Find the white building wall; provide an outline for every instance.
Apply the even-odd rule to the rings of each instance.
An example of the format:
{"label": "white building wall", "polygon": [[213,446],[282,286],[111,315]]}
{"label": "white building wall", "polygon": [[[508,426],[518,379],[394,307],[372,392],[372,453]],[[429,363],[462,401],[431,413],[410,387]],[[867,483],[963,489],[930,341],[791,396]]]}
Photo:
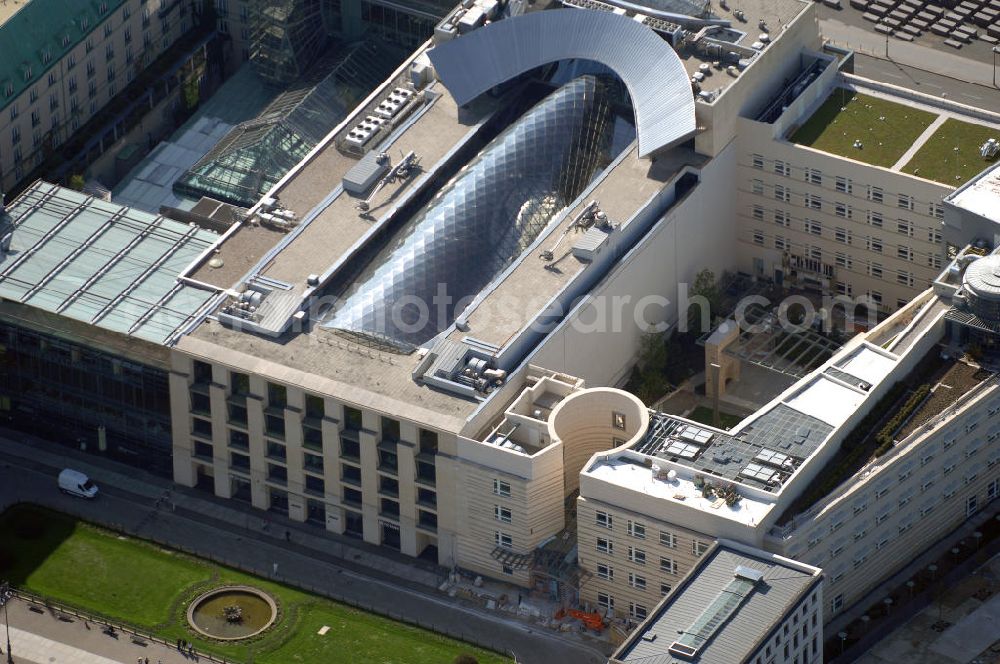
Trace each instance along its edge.
{"label": "white building wall", "polygon": [[882,311],[894,311],[929,286],[944,265],[942,198],[952,190],[947,186],[769,137],[769,125],[741,118],[737,169],[738,265],[742,271],[771,279],[781,278],[790,285],[792,270],[832,295],[870,296],[881,301]]}
{"label": "white building wall", "polygon": [[735,231],[733,222],[735,214],[733,197],[729,195],[735,173],[735,148],[732,144],[720,156],[701,169],[699,183],[659,221],[570,314],[558,328],[545,338],[530,358],[531,363],[545,367],[552,367],[581,378],[591,385],[614,385],[623,381],[631,367],[645,329],[658,324],[676,322],[678,314],[679,285],[692,283],[696,274],[704,268],[712,269],[717,276],[735,262],[735,249],[731,240]]}
{"label": "white building wall", "polygon": [[840,490],[782,529],[775,529],[765,548],[824,569],[828,620],[863,597],[872,588],[911,560],[914,553],[929,547],[1000,495],[1000,426],[1000,388],[992,381],[961,403],[957,413],[938,422],[931,431],[920,430],[896,446],[889,454],[873,462]]}

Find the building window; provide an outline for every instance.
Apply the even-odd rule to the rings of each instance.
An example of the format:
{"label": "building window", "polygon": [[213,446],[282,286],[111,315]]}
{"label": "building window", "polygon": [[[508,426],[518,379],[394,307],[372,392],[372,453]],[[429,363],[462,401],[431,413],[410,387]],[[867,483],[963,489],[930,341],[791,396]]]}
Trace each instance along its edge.
{"label": "building window", "polygon": [[512,521],[512,513],[510,508],[498,505],[494,505],[494,512],[495,520],[510,524]]}
{"label": "building window", "polygon": [[897,232],[912,237],[912,225],[909,221],[902,219],[897,219]]}
{"label": "building window", "polygon": [[902,285],[912,287],[914,282],[913,275],[908,272],[900,269],[897,273],[897,282]]}
{"label": "building window", "polygon": [[236,449],[247,450],[249,449],[249,436],[247,433],[230,429],[229,432],[229,447]]}
{"label": "building window", "polygon": [[511,487],[510,483],[499,479],[493,479],[493,494],[503,497],[511,497]]}
{"label": "building window", "polygon": [[665,557],[660,557],[660,570],[669,574],[677,575],[678,571],[677,561],[673,559]]}
{"label": "building window", "polygon": [[752,208],[752,216],[754,219],[763,221],[765,216],[765,211],[763,207],[755,204]]}
{"label": "building window", "polygon": [[753,232],[752,236],[754,244],[763,246],[765,238],[763,233],[764,232],[758,229]]}
{"label": "building window", "polygon": [[624,414],[619,412],[612,412],[612,426],[617,430],[625,430],[626,426],[626,418]]}
{"label": "building window", "polygon": [[270,481],[281,484],[287,484],[287,470],[284,466],[280,466],[275,464],[267,464],[267,479]]}
{"label": "building window", "polygon": [[270,407],[284,409],[287,405],[287,388],[283,385],[275,384],[270,382],[267,384],[268,396],[268,404]]}
{"label": "building window", "polygon": [[987,486],[987,496],[986,494],[987,501],[991,501],[997,498],[1000,494],[1000,479],[996,480],[992,480]]}
{"label": "building window", "polygon": [[495,545],[499,547],[510,549],[513,548],[512,537],[510,534],[505,533],[501,531],[495,531]]}
{"label": "building window", "polygon": [[641,523],[630,520],[627,523],[627,533],[631,536],[640,539],[645,539],[646,533],[645,525]]}
{"label": "building window", "polygon": [[613,525],[613,519],[612,515],[602,511],[597,511],[595,514],[595,524],[599,527],[607,528],[608,529],[612,529]]}
{"label": "building window", "polygon": [[790,202],[790,193],[788,189],[781,185],[775,185],[774,190],[774,197],[775,199],[786,203]]}
{"label": "building window", "polygon": [[676,548],[677,544],[677,539],[675,533],[664,531],[660,531],[659,538],[660,544],[672,548]]}
{"label": "building window", "polygon": [[841,227],[837,227],[835,230],[835,240],[842,243],[847,244],[851,244],[852,236],[851,231],[845,228]]}
{"label": "building window", "polygon": [[598,537],[596,541],[596,548],[597,552],[606,554],[610,555],[613,554],[613,542],[606,538]]}
{"label": "building window", "polygon": [[805,171],[805,180],[811,184],[818,185],[822,185],[822,172],[816,169],[808,168]]}
{"label": "building window", "polygon": [[761,155],[753,154],[752,157],[752,167],[756,169],[764,169],[764,160]]}
{"label": "building window", "polygon": [[614,611],[614,597],[604,592],[597,592],[597,600],[598,606],[608,611]]}
{"label": "building window", "polygon": [[629,546],[628,549],[628,557],[629,561],[642,565],[646,564],[646,553],[644,550]]}
{"label": "building window", "polygon": [[968,517],[973,515],[977,511],[978,507],[978,498],[975,494],[967,497],[966,506],[966,516]]}
{"label": "building window", "polygon": [[266,455],[268,458],[282,462],[286,462],[287,458],[287,453],[285,445],[279,443],[274,441],[267,441],[266,448]]}
{"label": "building window", "polygon": [[764,193],[764,185],[762,181],[758,179],[753,179],[751,185],[752,194],[761,195]]}
{"label": "building window", "polygon": [[502,573],[505,575],[513,575],[514,573],[513,567],[509,565],[504,564],[503,566],[502,564]]}
{"label": "building window", "polygon": [[790,168],[788,164],[780,160],[776,160],[774,166],[774,170],[776,174],[784,176],[788,176],[790,172]]}
{"label": "building window", "polygon": [[645,591],[647,583],[645,578],[634,573],[630,572],[628,576],[628,582],[631,587]]}
{"label": "building window", "polygon": [[814,235],[821,236],[822,232],[821,223],[818,221],[806,219],[805,222],[805,230],[809,233]]}
{"label": "building window", "polygon": [[873,211],[869,211],[868,218],[869,224],[875,227],[879,228],[883,228],[884,218],[881,213]]}
{"label": "building window", "polygon": [[874,186],[869,186],[868,191],[868,199],[874,202],[883,203],[884,199],[884,192],[882,188]]}
{"label": "building window", "polygon": [[817,210],[822,210],[822,198],[818,196],[811,194],[806,194],[804,197],[804,203],[806,207]]}
{"label": "building window", "polygon": [[665,583],[660,583],[660,593],[661,597],[667,595],[672,589],[672,585]]}
{"label": "building window", "polygon": [[831,612],[836,613],[843,609],[843,596],[844,595],[840,594],[832,598],[831,603]]}
{"label": "building window", "polygon": [[230,453],[230,467],[237,470],[245,471],[249,471],[251,466],[250,463],[250,457],[244,454]]}
{"label": "building window", "polygon": [[697,557],[701,557],[709,548],[711,544],[698,540],[694,540],[692,543],[692,550],[693,554]]}
{"label": "building window", "polygon": [[613,580],[614,576],[613,566],[603,563],[598,563],[596,567],[596,577],[607,580]]}
{"label": "building window", "polygon": [[838,192],[849,194],[853,194],[853,184],[851,180],[840,176],[836,177],[836,182],[835,187]]}
{"label": "building window", "polygon": [[[883,270],[881,265],[877,263],[873,262],[869,264],[869,272],[870,276],[881,279],[883,275]],[[878,297],[881,299],[881,296]]]}
{"label": "building window", "polygon": [[782,236],[775,236],[774,245],[775,249],[782,250],[786,250],[790,248],[790,244],[788,240]]}
{"label": "building window", "polygon": [[316,495],[324,495],[325,491],[325,483],[323,479],[312,475],[305,475],[305,488],[306,492]]}
{"label": "building window", "polygon": [[835,214],[840,217],[850,219],[853,217],[853,210],[849,205],[839,202],[835,204]]}
{"label": "building window", "polygon": [[630,617],[636,620],[644,620],[647,615],[647,610],[645,606],[638,604],[630,602],[629,607]]}
{"label": "building window", "polygon": [[192,418],[192,434],[211,440],[212,436],[212,425],[211,421],[199,418]]}
{"label": "building window", "polygon": [[869,250],[878,253],[883,253],[883,245],[881,240],[877,238],[870,236],[866,238],[866,245]]}
{"label": "building window", "polygon": [[902,209],[913,210],[914,206],[913,198],[907,195],[899,194],[898,199],[897,206]]}

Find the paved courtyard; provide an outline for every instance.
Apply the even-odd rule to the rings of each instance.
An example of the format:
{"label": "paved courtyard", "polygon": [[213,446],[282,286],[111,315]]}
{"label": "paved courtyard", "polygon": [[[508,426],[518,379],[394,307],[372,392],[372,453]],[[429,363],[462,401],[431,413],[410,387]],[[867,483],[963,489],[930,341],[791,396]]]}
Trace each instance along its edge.
{"label": "paved courtyard", "polygon": [[1000,556],[996,556],[959,584],[951,587],[920,613],[885,638],[858,660],[859,664],[886,664],[902,662],[909,664],[1000,664]]}

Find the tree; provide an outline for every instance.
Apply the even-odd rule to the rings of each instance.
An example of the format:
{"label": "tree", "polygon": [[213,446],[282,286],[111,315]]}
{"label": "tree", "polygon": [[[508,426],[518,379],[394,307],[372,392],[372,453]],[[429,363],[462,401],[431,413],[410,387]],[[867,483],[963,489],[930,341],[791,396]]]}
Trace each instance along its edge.
{"label": "tree", "polygon": [[69,177],[68,184],[69,188],[79,191],[82,191],[85,184],[84,177],[80,174],[74,174]]}
{"label": "tree", "polygon": [[[708,304],[709,309],[708,314],[709,326],[713,316],[718,315],[721,304],[721,298],[717,280],[712,270],[705,268],[696,275],[689,291],[691,298],[702,297]],[[690,306],[687,312],[689,330],[698,330],[703,333],[709,331],[698,326],[699,320],[702,316],[701,306]]]}
{"label": "tree", "polygon": [[646,404],[650,405],[669,391],[670,385],[665,373],[668,357],[667,345],[661,333],[652,332],[644,335],[640,342],[640,347],[627,389],[633,392]]}

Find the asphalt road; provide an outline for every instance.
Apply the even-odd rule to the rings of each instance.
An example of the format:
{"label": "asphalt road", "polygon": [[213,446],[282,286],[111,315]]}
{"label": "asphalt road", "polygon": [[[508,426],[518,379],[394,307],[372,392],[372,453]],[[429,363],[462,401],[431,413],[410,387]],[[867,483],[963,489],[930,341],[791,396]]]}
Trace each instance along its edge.
{"label": "asphalt road", "polygon": [[[283,582],[367,606],[382,614],[406,616],[430,627],[443,626],[442,631],[468,635],[474,641],[493,644],[495,649],[514,653],[522,664],[603,664],[607,657],[593,648],[550,631],[486,611],[464,606],[440,593],[425,592],[401,579],[376,573],[348,560],[339,560],[303,546],[281,542],[234,523],[227,523],[199,512],[190,495],[185,501],[189,508],[157,511],[150,496],[163,489],[154,486],[146,493],[127,490],[137,481],[112,466],[93,475],[103,491],[98,501],[89,502],[60,494],[56,489],[56,476],[62,461],[57,455],[32,454],[32,448],[0,438],[0,508],[18,501],[32,502],[143,536],[155,538],[170,545],[274,577]],[[278,563],[280,575],[269,574],[273,564]],[[170,484],[162,480],[164,489]]]}
{"label": "asphalt road", "polygon": [[855,57],[855,73],[861,76],[903,87],[939,97],[943,94],[953,101],[994,111],[1000,108],[1000,89],[993,88],[968,82],[905,65],[895,61],[870,56],[858,53]]}

